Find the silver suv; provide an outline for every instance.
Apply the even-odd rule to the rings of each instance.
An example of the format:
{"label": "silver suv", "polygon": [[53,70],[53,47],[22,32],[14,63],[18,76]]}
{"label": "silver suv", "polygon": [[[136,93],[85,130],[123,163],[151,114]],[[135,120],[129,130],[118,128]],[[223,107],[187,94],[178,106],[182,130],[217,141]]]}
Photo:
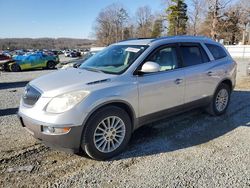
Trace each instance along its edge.
{"label": "silver suv", "polygon": [[54,146],[75,152],[83,150],[92,158],[102,160],[109,158],[121,152],[127,145],[134,130],[143,125],[170,115],[183,112],[198,107],[204,107],[211,115],[220,115],[226,112],[230,99],[230,95],[235,86],[236,64],[222,45],[208,38],[202,37],[177,36],[152,39],[140,39],[123,41],[112,45],[89,59],[77,69],[69,69],[56,71],[31,81],[26,87],[25,92],[20,102],[19,114],[22,125],[36,138],[43,141],[50,146]]}

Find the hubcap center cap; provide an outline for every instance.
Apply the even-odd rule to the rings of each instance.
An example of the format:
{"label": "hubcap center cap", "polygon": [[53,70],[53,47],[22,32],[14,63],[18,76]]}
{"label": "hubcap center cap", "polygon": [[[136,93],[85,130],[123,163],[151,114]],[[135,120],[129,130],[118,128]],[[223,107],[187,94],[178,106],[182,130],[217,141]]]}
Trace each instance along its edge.
{"label": "hubcap center cap", "polygon": [[113,133],[110,131],[107,132],[107,137],[109,137],[113,136]]}

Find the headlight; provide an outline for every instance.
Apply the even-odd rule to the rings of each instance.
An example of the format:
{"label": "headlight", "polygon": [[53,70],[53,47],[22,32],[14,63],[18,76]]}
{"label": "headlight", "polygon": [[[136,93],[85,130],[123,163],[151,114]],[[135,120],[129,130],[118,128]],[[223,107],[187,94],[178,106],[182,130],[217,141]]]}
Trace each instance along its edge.
{"label": "headlight", "polygon": [[72,108],[79,103],[85,98],[86,98],[89,93],[88,91],[76,91],[74,92],[68,93],[55,97],[51,100],[47,106],[46,111],[52,113],[61,113],[71,109]]}

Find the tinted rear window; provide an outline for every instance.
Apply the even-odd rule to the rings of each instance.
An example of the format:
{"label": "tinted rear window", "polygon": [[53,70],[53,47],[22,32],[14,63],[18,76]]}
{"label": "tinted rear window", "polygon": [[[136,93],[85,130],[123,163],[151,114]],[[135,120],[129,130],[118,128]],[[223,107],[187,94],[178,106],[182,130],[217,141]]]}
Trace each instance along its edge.
{"label": "tinted rear window", "polygon": [[213,56],[215,60],[221,59],[227,56],[227,54],[222,47],[221,47],[217,45],[210,44],[206,44],[207,47]]}
{"label": "tinted rear window", "polygon": [[181,51],[183,58],[183,65],[184,67],[196,65],[201,64],[203,63],[203,59],[202,55],[198,46],[181,46]]}

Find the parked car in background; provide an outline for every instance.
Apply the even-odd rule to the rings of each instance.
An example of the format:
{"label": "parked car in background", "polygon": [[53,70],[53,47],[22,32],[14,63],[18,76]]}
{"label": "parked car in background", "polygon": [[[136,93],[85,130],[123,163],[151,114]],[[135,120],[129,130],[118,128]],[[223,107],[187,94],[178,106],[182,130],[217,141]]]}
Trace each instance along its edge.
{"label": "parked car in background", "polygon": [[0,54],[0,70],[6,70],[8,66],[8,63],[13,62],[12,58],[11,57],[4,54]]}
{"label": "parked car in background", "polygon": [[0,54],[0,61],[7,61],[11,59],[11,57],[7,55],[3,54]]}
{"label": "parked car in background", "polygon": [[97,47],[99,48],[94,48],[90,49],[90,51],[86,53],[83,57],[83,58],[77,60],[65,62],[62,62],[56,66],[58,67],[56,68],[60,69],[73,68],[71,67],[78,68],[82,64],[88,59],[97,53],[103,50],[106,47]]}
{"label": "parked car in background", "polygon": [[70,52],[69,57],[73,58],[77,57],[76,53],[74,52]]}
{"label": "parked car in background", "polygon": [[94,48],[90,49],[90,51],[86,53],[82,61],[78,61],[73,64],[73,67],[76,68],[80,67],[86,60],[90,58],[96,54],[100,52],[104,49],[106,48],[104,47],[97,47],[99,48]]}
{"label": "parked car in background", "polygon": [[37,68],[43,68],[54,69],[57,63],[58,65],[59,61],[59,60],[58,56],[46,54],[41,52],[37,53],[32,53],[32,52],[30,53],[25,55],[21,55],[13,56],[13,61],[9,62],[5,65],[5,70],[7,71],[11,71],[15,72],[25,70]]}
{"label": "parked car in background", "polygon": [[65,57],[70,57],[70,53],[72,52],[69,51],[65,51],[64,54]]}
{"label": "parked car in background", "polygon": [[75,58],[76,57],[80,57],[81,55],[81,53],[77,51],[74,51],[70,52],[69,58],[70,57]]}
{"label": "parked car in background", "polygon": [[1,52],[0,53],[1,54],[5,56],[11,58],[11,51],[7,50],[5,50]]}
{"label": "parked car in background", "polygon": [[175,36],[151,39],[130,40],[111,45],[82,64],[79,69],[60,70],[46,75],[32,81],[26,86],[25,93],[21,100],[18,113],[22,124],[36,138],[52,145],[76,152],[83,150],[92,158],[100,160],[107,159],[121,152],[127,145],[134,130],[145,124],[179,113],[195,108],[202,107],[212,115],[217,116],[224,114],[228,107],[231,94],[235,86],[236,78],[236,64],[225,48],[220,44],[208,38],[203,37]]}
{"label": "parked car in background", "polygon": [[80,58],[82,59],[78,59],[65,62],[61,62],[58,64],[57,64],[56,68],[59,69],[63,69],[72,68],[74,68],[72,67],[77,68],[73,66],[76,64],[81,64],[87,59],[84,58]]}
{"label": "parked car in background", "polygon": [[77,57],[81,57],[81,52],[76,50],[68,50],[64,52],[64,56],[66,57],[70,57],[74,58]]}
{"label": "parked car in background", "polygon": [[83,56],[89,52],[89,49],[81,49],[80,52],[82,56]]}
{"label": "parked car in background", "polygon": [[14,53],[14,55],[24,55],[25,53],[25,51],[23,50],[15,50]]}

